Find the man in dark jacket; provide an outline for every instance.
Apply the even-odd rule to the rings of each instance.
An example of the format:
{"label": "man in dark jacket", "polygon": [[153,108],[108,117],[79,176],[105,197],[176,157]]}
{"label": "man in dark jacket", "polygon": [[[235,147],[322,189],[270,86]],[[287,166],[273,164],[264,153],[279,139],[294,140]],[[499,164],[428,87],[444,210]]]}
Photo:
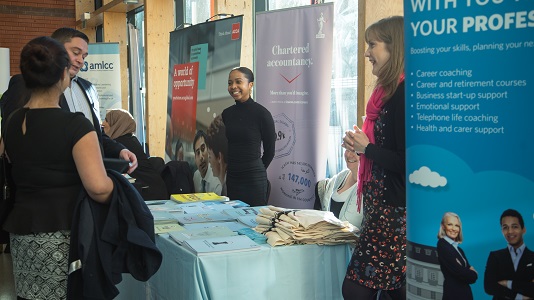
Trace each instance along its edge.
{"label": "man in dark jacket", "polygon": [[[65,91],[59,100],[61,108],[73,112],[82,112],[92,123],[98,136],[102,150],[104,156],[110,158],[121,158],[130,162],[129,174],[137,167],[137,158],[134,154],[119,143],[115,142],[102,132],[99,114],[99,104],[98,95],[95,88],[90,82],[76,75],[84,65],[84,61],[88,53],[88,48],[89,38],[82,32],[72,28],[60,28],[53,32],[51,37],[62,43],[67,51],[69,55],[71,65],[69,69],[69,74],[71,78],[71,84]],[[0,100],[0,104],[2,119],[2,126],[5,119],[16,109],[25,105],[31,96],[31,91],[27,89],[21,74],[17,74],[12,77],[9,84],[8,89],[2,96]]]}
{"label": "man in dark jacket", "polygon": [[523,239],[526,229],[524,226],[524,221],[520,213],[512,209],[508,209],[501,214],[501,231],[508,244],[506,248],[491,252],[487,261],[484,277],[484,288],[486,293],[493,296],[493,300],[510,299],[530,299],[534,298],[534,252],[530,251],[526,246]]}

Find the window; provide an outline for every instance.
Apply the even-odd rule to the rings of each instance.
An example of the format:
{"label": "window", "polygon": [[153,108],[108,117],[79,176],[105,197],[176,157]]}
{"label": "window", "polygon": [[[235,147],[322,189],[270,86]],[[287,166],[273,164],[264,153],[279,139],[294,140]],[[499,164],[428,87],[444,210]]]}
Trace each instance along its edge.
{"label": "window", "polygon": [[[130,95],[129,102],[129,110],[137,121],[136,135],[141,144],[145,146],[145,153],[150,154],[150,150],[145,142],[146,142],[145,95],[146,90],[145,81],[145,57],[144,34],[144,7],[140,7],[127,13],[128,32],[129,36],[128,43],[128,47],[129,51],[128,55],[129,61],[128,60],[129,84]],[[131,63],[131,57],[136,54],[135,60],[137,63]]]}
{"label": "window", "polygon": [[210,5],[211,1],[201,0],[182,0],[185,5],[185,11],[184,13],[185,23],[191,24],[193,25],[204,22],[211,17],[210,15]]}
{"label": "window", "polygon": [[204,22],[211,17],[210,13],[211,9],[211,1],[201,0],[175,0],[175,29],[181,29],[193,25]]}
{"label": "window", "polygon": [[417,267],[415,271],[415,278],[417,282],[423,282],[423,271],[421,267]]}

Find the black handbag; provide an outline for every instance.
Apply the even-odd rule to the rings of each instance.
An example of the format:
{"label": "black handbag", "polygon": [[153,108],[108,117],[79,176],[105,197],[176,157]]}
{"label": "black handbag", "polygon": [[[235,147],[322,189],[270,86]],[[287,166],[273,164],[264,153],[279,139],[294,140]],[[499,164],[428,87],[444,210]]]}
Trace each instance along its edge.
{"label": "black handbag", "polygon": [[0,139],[3,142],[4,148],[3,152],[1,156],[0,162],[3,166],[0,166],[0,186],[2,187],[2,191],[0,193],[0,244],[7,244],[9,241],[9,233],[2,229],[2,227],[13,207],[14,203],[15,187],[11,174],[11,168],[12,166],[6,154],[5,140],[5,134],[7,126],[12,115],[11,114],[6,121],[3,129],[2,135]]}

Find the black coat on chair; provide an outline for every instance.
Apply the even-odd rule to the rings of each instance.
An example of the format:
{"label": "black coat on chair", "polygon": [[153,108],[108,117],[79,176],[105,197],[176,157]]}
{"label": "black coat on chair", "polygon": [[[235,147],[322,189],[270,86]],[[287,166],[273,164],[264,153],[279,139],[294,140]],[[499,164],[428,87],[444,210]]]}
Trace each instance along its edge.
{"label": "black coat on chair", "polygon": [[189,163],[184,161],[169,161],[165,166],[161,172],[161,176],[166,184],[169,195],[176,194],[180,194],[193,193],[195,192],[193,179],[193,175],[189,166]]}

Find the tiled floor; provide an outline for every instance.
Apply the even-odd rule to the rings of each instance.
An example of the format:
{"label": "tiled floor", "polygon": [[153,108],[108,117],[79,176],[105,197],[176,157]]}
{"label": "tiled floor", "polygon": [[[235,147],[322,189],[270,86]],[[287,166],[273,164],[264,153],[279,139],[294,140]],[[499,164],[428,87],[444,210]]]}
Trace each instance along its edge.
{"label": "tiled floor", "polygon": [[[4,253],[0,253],[0,300],[16,300],[16,296],[14,286],[14,282],[12,272],[12,268],[11,255]],[[0,244],[0,250],[3,250],[3,245]]]}

